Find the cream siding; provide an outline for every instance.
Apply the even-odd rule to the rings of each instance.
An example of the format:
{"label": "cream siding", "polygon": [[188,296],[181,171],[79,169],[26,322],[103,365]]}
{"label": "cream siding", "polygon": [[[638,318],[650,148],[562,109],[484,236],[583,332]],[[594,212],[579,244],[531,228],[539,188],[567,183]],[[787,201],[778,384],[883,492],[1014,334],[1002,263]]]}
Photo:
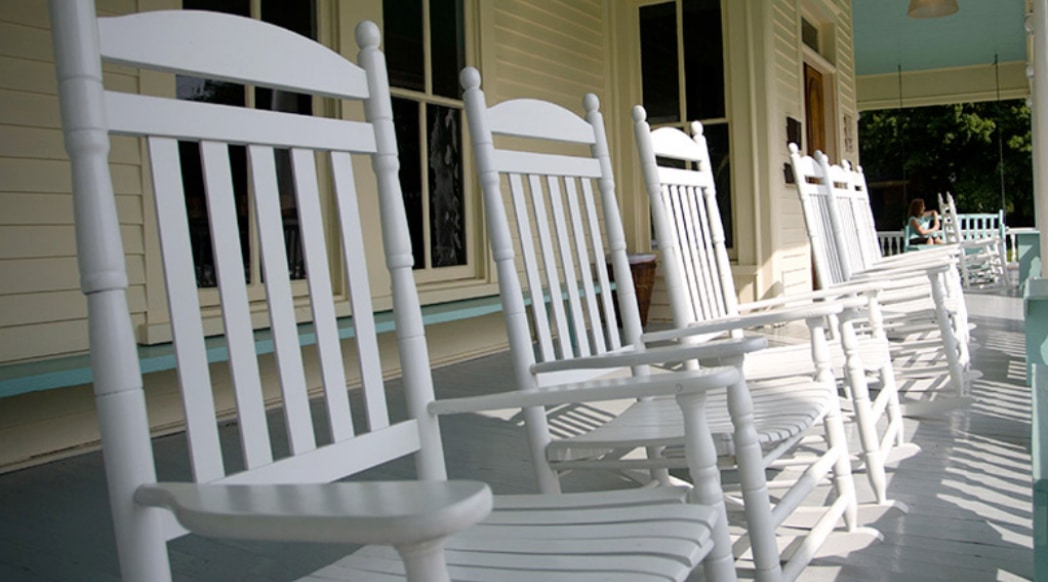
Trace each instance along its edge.
{"label": "cream siding", "polygon": [[[495,2],[489,15],[494,27],[482,31],[484,51],[491,51],[482,57],[482,85],[489,105],[511,99],[526,97],[551,101],[579,114],[583,115],[582,97],[591,91],[602,97],[607,67],[604,45],[604,15],[601,0],[548,2],[538,3],[523,0]],[[504,199],[515,245],[520,245],[513,204],[507,194]],[[588,148],[566,145],[555,150],[567,154],[588,155]],[[523,258],[518,254],[516,258],[523,284]],[[502,192],[509,192],[509,186],[504,179]],[[486,239],[482,241],[486,251],[488,243]],[[538,249],[537,239],[532,244]]]}
{"label": "cream siding", "polygon": [[[76,248],[69,169],[61,134],[46,2],[10,2],[0,8],[0,122],[0,204],[6,210],[0,214],[0,314],[0,364],[80,352],[87,348],[86,309],[79,287],[75,256]],[[133,139],[117,139],[111,152],[112,170],[131,277],[129,299],[139,322],[145,309],[142,261],[143,245],[142,179],[139,147]],[[121,68],[106,67],[106,80],[113,88],[137,90],[137,78]],[[135,9],[133,1],[108,0],[99,2],[100,12],[121,13]]]}
{"label": "cream siding", "polygon": [[773,70],[775,95],[768,103],[770,117],[774,123],[769,136],[772,146],[769,150],[769,171],[771,178],[768,195],[776,199],[777,214],[768,228],[775,230],[777,244],[772,251],[770,280],[764,282],[760,289],[761,296],[799,292],[810,289],[810,262],[803,216],[795,188],[785,182],[783,168],[789,163],[786,129],[786,118],[795,118],[804,123],[803,72],[800,57],[800,10],[796,0],[775,1],[771,14],[775,39],[774,66]]}
{"label": "cream siding", "polygon": [[[46,2],[0,2],[0,203],[5,210],[0,215],[0,364],[84,351],[87,347],[84,302],[79,293],[68,166],[62,140],[52,61]],[[796,192],[782,178],[786,162],[785,117],[804,118],[799,30],[800,4],[807,1],[835,7],[838,134],[844,133],[841,115],[856,123],[849,0],[724,0],[732,109],[738,264],[733,268],[740,297],[748,300],[810,286],[808,250]],[[548,99],[582,114],[581,95],[594,91],[602,100],[630,252],[648,251],[648,219],[636,165],[629,108],[640,100],[635,31],[625,15],[635,3],[618,0],[468,0],[469,35],[479,42],[479,55],[470,63],[480,67],[489,103],[522,96]],[[8,397],[0,405],[0,467],[11,467],[96,445],[97,431],[90,385]],[[143,241],[153,229],[151,201],[141,195],[148,179],[141,169],[143,150],[136,139],[116,138],[110,156],[125,240],[130,287],[128,294],[137,330],[148,331],[145,315],[149,306],[153,328],[167,319],[158,301],[163,292],[157,251]],[[474,320],[437,325],[427,329],[434,364],[451,363],[506,346],[501,313]],[[331,27],[323,33],[350,58],[355,58],[352,28],[362,15],[380,20],[379,1],[332,0],[323,4],[321,23]],[[157,405],[152,421],[155,431],[177,430],[181,415],[172,372],[147,375],[148,399]],[[481,268],[481,280],[462,281],[425,290],[427,300],[444,301],[496,290]],[[124,68],[106,67],[106,83],[123,91],[173,90],[148,76]],[[98,0],[102,12],[112,14],[171,5],[175,0]],[[664,290],[657,288],[651,316],[666,315]],[[486,238],[477,237],[478,252],[488,257]],[[221,408],[229,399],[228,391],[216,396]],[[471,163],[464,174],[473,181]]]}
{"label": "cream siding", "polygon": [[492,4],[494,27],[484,48],[494,48],[494,70],[488,70],[486,56],[482,71],[487,95],[490,103],[518,97],[529,97],[550,100],[577,112],[582,113],[581,98],[586,92],[595,92],[602,96],[605,84],[604,17],[601,0],[532,2],[521,0],[507,0]]}

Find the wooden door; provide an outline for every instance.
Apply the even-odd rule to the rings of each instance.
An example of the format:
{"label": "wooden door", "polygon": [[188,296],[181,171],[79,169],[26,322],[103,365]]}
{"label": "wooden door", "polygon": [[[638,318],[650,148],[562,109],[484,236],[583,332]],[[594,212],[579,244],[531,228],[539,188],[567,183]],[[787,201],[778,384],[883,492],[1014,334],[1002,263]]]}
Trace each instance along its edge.
{"label": "wooden door", "polygon": [[[822,73],[806,63],[804,67],[805,97],[805,113],[806,141],[804,151],[812,156],[816,150],[826,152],[824,87]],[[818,290],[819,286],[813,257],[810,265],[813,290]]]}
{"label": "wooden door", "polygon": [[824,89],[823,76],[821,72],[805,63],[804,68],[805,90],[806,139],[805,152],[812,155],[817,150],[826,152],[826,131]]}

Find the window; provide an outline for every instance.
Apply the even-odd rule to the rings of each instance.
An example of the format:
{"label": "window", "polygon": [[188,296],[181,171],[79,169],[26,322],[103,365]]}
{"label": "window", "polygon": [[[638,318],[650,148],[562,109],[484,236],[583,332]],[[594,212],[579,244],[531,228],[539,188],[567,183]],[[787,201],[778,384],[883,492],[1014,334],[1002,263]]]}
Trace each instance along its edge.
{"label": "window", "polygon": [[720,0],[675,0],[644,5],[639,8],[642,101],[652,126],[672,125],[688,130],[691,121],[702,121],[716,180],[717,194],[728,248],[733,247],[733,220],[730,169],[730,128],[725,90],[725,57]]}
{"label": "window", "polygon": [[[216,287],[217,283],[199,148],[197,142],[180,142],[179,146],[197,285],[202,288]],[[176,80],[177,98],[182,99],[283,111],[309,115],[313,115],[313,101],[311,96],[274,91],[267,88],[250,88],[239,84],[177,75]],[[278,0],[183,0],[183,9],[210,10],[258,18],[315,39],[317,35],[315,2],[286,2]],[[262,281],[255,241],[254,222],[250,219],[252,202],[249,193],[246,149],[241,146],[229,146],[246,282],[254,285]],[[294,280],[305,278],[305,268],[299,237],[297,209],[291,175],[290,153],[286,150],[277,150],[276,155],[289,272]]]}
{"label": "window", "polygon": [[400,177],[412,240],[415,268],[421,281],[444,280],[469,276],[468,210],[463,179],[463,109],[458,74],[465,65],[464,9],[462,0],[383,0],[384,43],[393,97],[393,111],[401,164]]}
{"label": "window", "polygon": [[806,18],[801,18],[801,35],[803,44],[817,53],[821,52],[820,49],[820,33],[818,27]]}

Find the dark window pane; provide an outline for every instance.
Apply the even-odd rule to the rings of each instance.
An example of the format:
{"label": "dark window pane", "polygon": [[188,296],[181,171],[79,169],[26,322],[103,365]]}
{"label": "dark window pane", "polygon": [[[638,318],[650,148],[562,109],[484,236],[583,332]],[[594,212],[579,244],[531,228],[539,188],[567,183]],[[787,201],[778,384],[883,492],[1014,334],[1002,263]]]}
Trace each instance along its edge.
{"label": "dark window pane", "polygon": [[653,124],[677,122],[679,118],[679,91],[676,8],[673,2],[640,7],[640,30],[643,104],[647,111],[649,122]]}
{"label": "dark window pane", "polygon": [[[217,283],[217,278],[208,219],[207,206],[199,145],[195,142],[179,142],[179,148],[183,184],[191,236],[191,244],[198,287],[214,287]],[[245,102],[245,90],[242,85],[178,75],[176,79],[176,94],[179,99],[235,106],[243,106]],[[249,226],[247,214],[247,173],[245,152],[243,146],[233,146],[231,150],[230,168],[232,172],[246,279],[250,278],[249,263]]]}
{"label": "dark window pane", "polygon": [[430,192],[431,261],[434,268],[466,264],[466,256],[464,216],[464,197],[462,177],[460,110],[436,105],[427,105],[427,118],[429,125],[429,152],[428,173]]}
{"label": "dark window pane", "polygon": [[[194,262],[199,287],[213,287],[217,283],[199,146],[192,142],[180,142],[179,148]],[[287,246],[288,266],[293,278],[302,278],[305,272],[299,239],[297,209],[295,202],[289,154],[286,150],[277,150],[275,154]],[[250,281],[250,242],[247,164],[246,149],[242,146],[230,146],[229,153],[242,254],[246,280]],[[176,95],[180,99],[244,107],[246,94],[243,85],[178,75],[176,79]],[[275,0],[261,0],[261,19],[316,39],[315,2],[282,2]],[[312,115],[312,99],[308,96],[256,88],[255,107]],[[246,16],[250,15],[250,0],[183,0],[183,8],[215,11]]]}
{"label": "dark window pane", "polygon": [[683,29],[687,32],[683,35],[686,103],[686,120],[695,120],[725,117],[724,59],[721,25],[720,0],[683,0]]}
{"label": "dark window pane", "polygon": [[425,91],[425,63],[424,58],[422,0],[383,0],[384,46],[389,78],[391,86],[420,91]]}
{"label": "dark window pane", "polygon": [[[213,287],[217,285],[217,276],[210,230],[201,157],[198,143],[181,141],[179,145],[179,150],[190,233],[190,240],[198,287]],[[234,199],[237,215],[242,257],[245,271],[245,281],[250,279],[248,197],[247,192],[246,149],[242,146],[230,146],[229,161],[233,181]]]}
{"label": "dark window pane", "polygon": [[819,31],[816,26],[806,19],[802,19],[801,23],[802,27],[802,42],[807,46],[816,52],[820,52]]}
{"label": "dark window pane", "polygon": [[461,98],[461,89],[458,79],[459,72],[465,65],[465,49],[462,0],[430,0],[431,71],[432,77],[432,91],[436,95],[457,99]]}
{"label": "dark window pane", "polygon": [[301,1],[288,2],[287,0],[261,0],[261,20],[288,29],[313,40],[317,39],[316,26],[316,13],[314,1],[305,2]]}
{"label": "dark window pane", "polygon": [[400,169],[399,176],[412,244],[412,252],[416,269],[425,268],[424,233],[424,220],[422,200],[422,177],[419,162],[421,156],[419,106],[417,102],[393,97],[392,102],[396,136],[400,161]]}
{"label": "dark window pane", "polygon": [[725,233],[727,247],[731,248],[733,244],[733,217],[731,195],[730,144],[730,138],[729,125],[725,123],[704,125],[704,131],[710,155],[712,169],[714,173],[718,204]]}
{"label": "dark window pane", "polygon": [[183,0],[182,5],[184,9],[191,10],[205,10],[245,16],[250,16],[250,0]]}
{"label": "dark window pane", "polygon": [[[306,272],[300,237],[296,197],[289,149],[279,149],[274,151],[288,270],[292,279],[305,279]],[[287,2],[283,0],[261,0],[261,20],[290,30],[308,38],[317,39],[315,2]],[[312,96],[258,87],[255,90],[255,108],[260,109],[312,115]]]}

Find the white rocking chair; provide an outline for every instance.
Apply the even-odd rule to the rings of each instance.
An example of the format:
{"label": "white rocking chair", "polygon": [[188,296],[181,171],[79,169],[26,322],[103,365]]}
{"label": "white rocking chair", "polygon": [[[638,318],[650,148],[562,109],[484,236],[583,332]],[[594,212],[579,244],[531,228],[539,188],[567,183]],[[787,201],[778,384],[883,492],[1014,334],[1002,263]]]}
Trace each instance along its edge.
{"label": "white rocking chair", "polygon": [[[595,363],[624,372],[626,383],[675,373],[653,371],[639,364],[713,359],[742,366],[742,353],[765,343],[760,337],[653,348],[644,344],[601,114],[595,94],[584,97],[585,119],[558,105],[533,99],[515,99],[487,107],[476,69],[466,69],[461,76],[492,250],[496,263],[516,377],[521,387],[535,391],[570,374],[590,373]],[[842,517],[848,528],[866,543],[880,535],[857,525],[857,505],[834,383],[819,369],[822,359],[803,378],[770,379],[755,392],[761,396],[753,403],[744,380],[711,398],[707,406],[716,440],[725,462],[738,468],[756,577],[760,580],[795,579]],[[547,491],[559,491],[561,474],[582,469],[623,471],[650,470],[655,478],[667,482],[665,471],[681,467],[679,417],[665,398],[628,403],[607,422],[569,417],[570,424],[542,408],[529,411],[526,422],[541,488]],[[824,421],[830,443],[821,461],[811,466],[802,480],[771,509],[764,470]],[[777,529],[812,489],[808,486],[829,474],[835,481],[837,498],[790,556],[780,556],[775,539]],[[826,315],[840,313],[840,305],[811,305],[798,308],[795,318],[808,319],[819,337],[823,334]],[[748,325],[750,321],[723,321],[689,329],[692,334],[718,334]],[[613,307],[608,268],[613,274],[621,321]],[[659,355],[665,351],[695,350],[688,357]]]}
{"label": "white rocking chair", "polygon": [[938,387],[923,395],[935,397],[903,400],[904,414],[911,416],[930,416],[970,404],[968,393],[971,379],[967,337],[967,315],[956,266],[959,253],[953,248],[894,256],[870,263],[871,257],[865,257],[855,235],[860,229],[855,213],[842,211],[842,200],[847,200],[855,191],[852,173],[839,165],[832,165],[820,151],[815,157],[801,156],[796,146],[791,144],[791,162],[802,207],[820,289],[829,289],[843,284],[876,281],[884,286],[878,297],[883,309],[883,327],[888,336],[896,339],[892,346],[902,346],[906,353],[891,352],[899,379],[911,374],[932,378],[945,378],[956,395],[947,397]]}
{"label": "white rocking chair", "polygon": [[[855,418],[861,447],[859,454],[879,505],[887,505],[885,460],[897,461],[919,452],[919,447],[904,440],[902,416],[886,339],[882,334],[873,342],[860,343],[852,322],[862,317],[862,307],[877,312],[879,287],[842,286],[823,292],[796,294],[745,304],[738,303],[715,191],[715,180],[701,123],[693,122],[691,137],[673,126],[650,130],[642,107],[634,108],[635,133],[641,165],[663,262],[663,267],[675,327],[683,328],[749,313],[772,322],[777,315],[783,324],[794,317],[791,307],[842,301],[847,307],[838,319],[838,339],[830,344],[835,373],[842,376],[851,400],[847,403]],[[748,381],[763,376],[805,373],[808,346],[782,346],[747,355],[745,370]],[[881,390],[871,403],[865,370],[869,369],[878,375]],[[894,506],[906,510],[901,503]]]}
{"label": "white rocking chair", "polygon": [[[172,579],[166,542],[189,532],[211,537],[369,545],[310,579],[446,581],[450,580],[684,580],[700,562],[709,580],[735,579],[714,450],[702,410],[705,391],[738,381],[734,368],[714,368],[626,384],[608,381],[437,402],[434,396],[422,319],[411,268],[412,254],[397,173],[399,166],[386,72],[377,25],[366,22],[357,27],[360,67],[302,36],[258,21],[210,12],[154,12],[98,20],[89,0],[53,0],[51,10],[66,145],[71,158],[82,286],[87,298],[96,397],[121,573],[125,580],[153,582]],[[683,419],[683,441],[695,488],[637,489],[617,492],[494,498],[484,482],[447,480],[436,414],[675,394]],[[192,481],[158,483],[132,323],[127,307],[125,257],[108,161],[109,133],[142,137],[147,146],[165,278],[186,421]],[[200,145],[241,450],[222,450],[211,369],[208,363],[179,163],[179,140]],[[106,91],[102,82],[102,61],[336,98],[363,105],[366,120],[327,119]],[[290,149],[326,419],[313,425],[284,241],[275,150]],[[269,320],[276,349],[274,378],[266,378],[256,354],[231,177],[230,144],[247,145]],[[369,257],[376,270],[388,264],[407,411],[404,420],[392,420],[386,399],[367,266]],[[419,482],[333,482],[405,455],[415,457]],[[371,204],[357,205],[357,196],[378,196],[384,255],[364,245],[361,225]],[[360,372],[366,423],[352,423],[346,365]],[[287,447],[272,441],[265,410],[276,399],[284,411]],[[340,296],[351,305],[355,339],[341,342],[335,315]],[[319,189],[318,167],[331,172],[333,195]]]}
{"label": "white rocking chair", "polygon": [[[1007,282],[1006,266],[1006,255],[1004,250],[1002,221],[1003,211],[999,214],[959,215],[953,195],[948,192],[938,195],[939,207],[942,214],[942,228],[946,243],[959,246],[963,252],[959,265],[963,286],[967,288],[991,288],[1005,286]],[[969,222],[982,222],[967,228],[961,223],[965,218],[974,219]]]}

